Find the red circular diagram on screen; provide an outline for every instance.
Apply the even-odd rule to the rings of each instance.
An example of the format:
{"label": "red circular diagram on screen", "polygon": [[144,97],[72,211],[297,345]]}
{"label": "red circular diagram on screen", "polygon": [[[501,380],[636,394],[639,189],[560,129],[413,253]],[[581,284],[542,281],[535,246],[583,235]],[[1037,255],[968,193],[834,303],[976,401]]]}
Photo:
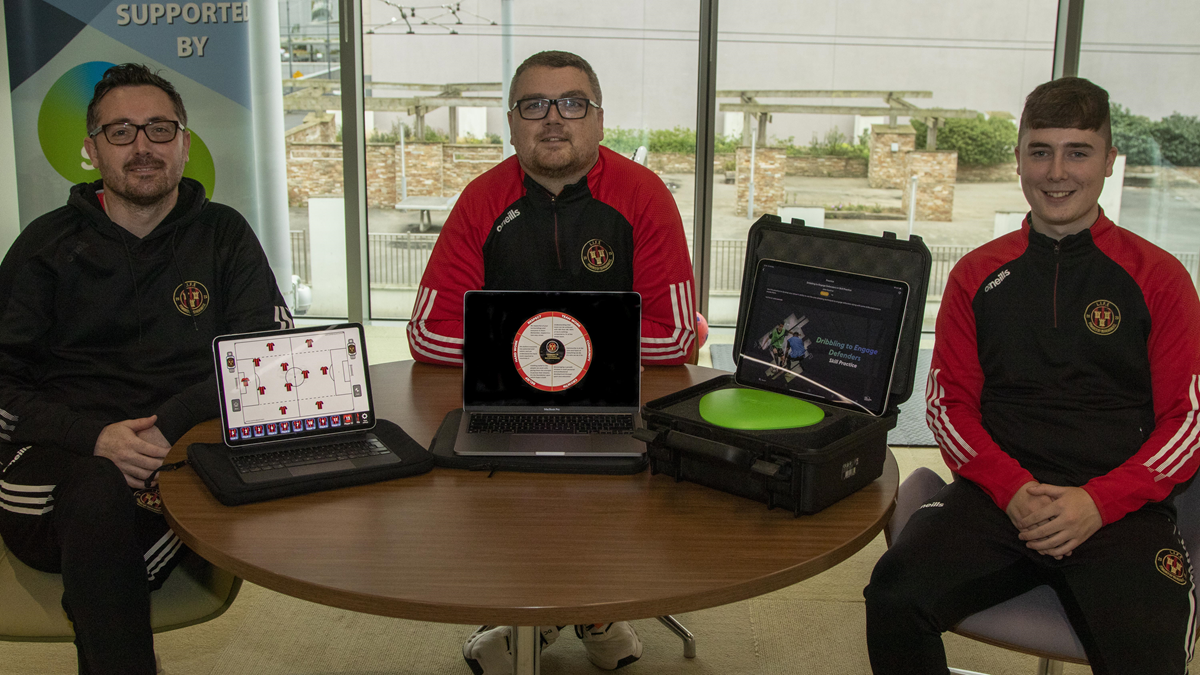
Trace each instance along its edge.
{"label": "red circular diagram on screen", "polygon": [[551,311],[540,313],[528,319],[516,333],[513,342],[512,357],[518,372],[527,384],[539,390],[552,392],[566,390],[578,383],[586,374],[591,364],[593,355],[591,339],[585,327],[575,318],[565,313]]}

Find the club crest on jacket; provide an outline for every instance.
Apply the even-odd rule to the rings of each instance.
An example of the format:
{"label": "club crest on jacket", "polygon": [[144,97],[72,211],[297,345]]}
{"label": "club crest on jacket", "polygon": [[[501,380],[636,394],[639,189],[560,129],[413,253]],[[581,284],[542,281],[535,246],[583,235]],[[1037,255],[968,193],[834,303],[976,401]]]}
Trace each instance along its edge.
{"label": "club crest on jacket", "polygon": [[1116,331],[1119,326],[1121,316],[1118,307],[1110,301],[1104,300],[1097,300],[1088,305],[1084,316],[1085,322],[1090,331],[1099,335],[1108,335]]}
{"label": "club crest on jacket", "polygon": [[612,266],[615,256],[613,249],[599,238],[591,240],[584,244],[581,254],[582,263],[590,271],[598,273],[605,272]]}
{"label": "club crest on jacket", "polygon": [[208,307],[210,298],[209,293],[204,285],[197,281],[186,281],[175,289],[173,296],[174,304],[179,311],[186,316],[195,316],[200,314]]}

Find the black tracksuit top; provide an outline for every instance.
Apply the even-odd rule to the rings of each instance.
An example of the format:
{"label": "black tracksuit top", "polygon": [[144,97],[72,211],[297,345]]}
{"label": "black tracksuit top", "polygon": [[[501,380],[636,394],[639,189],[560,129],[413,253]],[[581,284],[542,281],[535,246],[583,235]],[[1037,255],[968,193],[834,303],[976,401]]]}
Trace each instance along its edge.
{"label": "black tracksuit top", "polygon": [[33,221],[11,246],[0,268],[0,440],[23,445],[50,444],[82,454],[91,454],[102,427],[117,421],[157,414],[159,428],[172,443],[193,425],[218,413],[211,343],[216,335],[291,326],[291,318],[260,244],[244,218],[232,208],[207,201],[202,185],[185,177],[180,185],[177,205],[151,233],[140,240],[110,220],[100,205],[101,182],[73,186],[68,204]]}

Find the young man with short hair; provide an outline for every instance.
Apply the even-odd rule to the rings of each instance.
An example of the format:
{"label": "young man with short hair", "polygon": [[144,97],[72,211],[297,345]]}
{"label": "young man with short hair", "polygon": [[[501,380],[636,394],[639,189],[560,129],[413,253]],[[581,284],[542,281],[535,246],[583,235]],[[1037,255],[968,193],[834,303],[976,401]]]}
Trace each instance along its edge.
{"label": "young man with short hair", "polygon": [[1111,144],[1108,93],[1086,79],[1065,78],[1040,85],[1026,99],[1016,152],[1022,187],[1031,209],[1022,229],[973,250],[952,270],[937,321],[935,347],[927,388],[928,420],[956,480],[921,507],[877,565],[866,591],[868,648],[875,673],[948,673],[940,635],[969,615],[1047,583],[1056,591],[1096,673],[1184,674],[1192,655],[1195,625],[1192,566],[1175,524],[1172,498],[1187,487],[1197,467],[1200,374],[1200,301],[1188,273],[1172,255],[1112,223],[1096,203],[1118,151]]}
{"label": "young man with short hair", "polygon": [[160,587],[186,550],[163,519],[155,476],[172,444],[195,424],[219,414],[210,342],[216,335],[291,326],[291,317],[262,249],[245,219],[231,208],[207,201],[202,184],[182,176],[191,141],[183,102],[171,83],[138,64],[112,66],[97,84],[88,111],[84,147],[102,179],[72,187],[68,204],[35,220],[18,237],[0,264],[0,535],[18,559],[39,570],[63,575],[63,606],[74,627],[81,674],[148,675],[156,671],[150,620],[150,592]]}

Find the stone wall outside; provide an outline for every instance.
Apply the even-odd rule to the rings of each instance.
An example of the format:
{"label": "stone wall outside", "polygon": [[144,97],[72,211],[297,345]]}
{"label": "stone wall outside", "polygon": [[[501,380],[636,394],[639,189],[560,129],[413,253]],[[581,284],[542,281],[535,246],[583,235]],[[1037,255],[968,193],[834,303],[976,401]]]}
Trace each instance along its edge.
{"label": "stone wall outside", "polygon": [[286,142],[285,149],[289,206],[307,206],[309,196],[320,196],[339,195],[343,194],[342,149],[340,143],[304,143]]}
{"label": "stone wall outside", "polygon": [[860,178],[868,177],[868,163],[866,159],[859,158],[828,156],[788,156],[786,160],[786,175],[793,176],[815,177]]}
{"label": "stone wall outside", "polygon": [[1200,167],[1166,167],[1154,165],[1145,166],[1137,165],[1127,165],[1124,172],[1127,177],[1131,175],[1152,176],[1159,180],[1165,179],[1168,183],[1195,183],[1200,182]]}
{"label": "stone wall outside", "polygon": [[[903,188],[906,184],[906,154],[915,150],[915,129],[910,125],[894,125],[875,124],[871,130],[868,171],[868,183],[871,188]],[[898,143],[898,151],[892,152],[891,147],[892,143]]]}
{"label": "stone wall outside", "polygon": [[367,198],[369,207],[389,207],[399,200],[399,193],[397,151],[397,146],[390,144],[384,144],[368,143],[366,151],[366,168]]}
{"label": "stone wall outside", "polygon": [[[957,171],[957,151],[914,151],[906,154],[906,174],[909,179],[914,176],[918,179],[916,194],[916,220],[937,221],[948,222],[952,220],[955,183]],[[908,212],[911,190],[906,188],[902,192],[902,210]]]}
{"label": "stone wall outside", "polygon": [[963,183],[985,183],[1008,182],[1017,182],[1019,178],[1016,169],[1016,162],[1013,161],[995,165],[985,166],[959,164],[957,168],[957,177],[956,182]]}
{"label": "stone wall outside", "polygon": [[[405,143],[405,172],[407,176],[407,196],[441,196],[444,181],[443,166],[444,151],[441,143]],[[397,182],[396,193],[398,198],[401,194],[400,181],[402,177],[398,165],[396,177]]]}
{"label": "stone wall outside", "polygon": [[[695,153],[648,153],[646,166],[658,174],[693,174],[695,170]],[[735,153],[716,153],[713,160],[714,175],[720,178],[724,172],[724,165],[726,161],[735,160]]]}
{"label": "stone wall outside", "polygon": [[442,146],[442,155],[441,159],[443,177],[440,196],[450,196],[462,191],[469,182],[479,175],[503,161],[503,150],[501,145],[479,144],[447,144]]}
{"label": "stone wall outside", "polygon": [[[755,184],[754,217],[769,213],[776,213],[779,206],[784,203],[785,194],[783,180],[786,166],[786,151],[781,148],[756,148],[755,159]],[[735,210],[735,215],[747,216],[750,169],[750,147],[738,147],[736,154],[737,169],[736,182],[737,196]]]}

